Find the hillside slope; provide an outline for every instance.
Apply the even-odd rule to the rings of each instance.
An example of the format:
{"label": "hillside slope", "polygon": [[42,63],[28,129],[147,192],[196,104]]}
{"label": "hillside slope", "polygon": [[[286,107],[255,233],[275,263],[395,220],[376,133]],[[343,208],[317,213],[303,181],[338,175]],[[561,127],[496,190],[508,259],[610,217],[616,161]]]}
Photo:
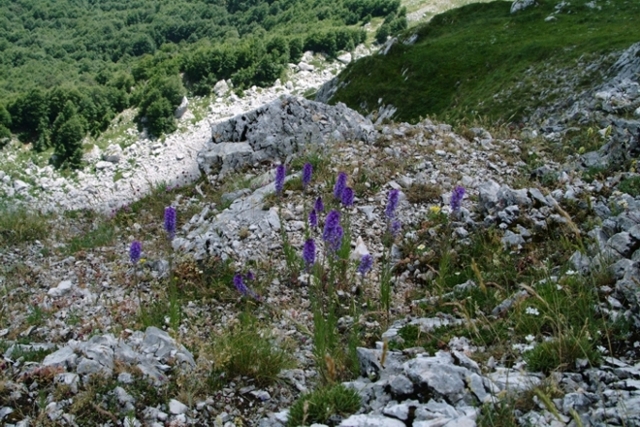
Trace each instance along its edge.
{"label": "hillside slope", "polygon": [[368,113],[389,104],[397,108],[395,119],[415,122],[421,117],[431,116],[456,118],[485,116],[492,120],[520,122],[540,106],[555,101],[559,95],[554,89],[563,84],[569,75],[578,78],[577,89],[599,84],[607,67],[607,53],[621,50],[640,40],[640,28],[635,23],[640,17],[640,3],[621,0],[588,2],[580,0],[569,3],[542,0],[536,6],[511,14],[509,2],[470,5],[438,15],[427,24],[410,30],[384,55],[375,55],[351,64],[339,79],[340,87],[330,102],[343,102],[361,112]]}

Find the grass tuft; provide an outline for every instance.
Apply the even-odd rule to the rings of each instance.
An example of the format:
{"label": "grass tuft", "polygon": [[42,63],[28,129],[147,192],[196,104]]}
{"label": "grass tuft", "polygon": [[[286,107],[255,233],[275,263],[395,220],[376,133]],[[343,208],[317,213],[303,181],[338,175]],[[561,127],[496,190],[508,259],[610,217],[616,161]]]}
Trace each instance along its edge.
{"label": "grass tuft", "polygon": [[330,417],[335,414],[342,416],[346,416],[355,412],[360,408],[361,402],[360,397],[356,391],[341,384],[331,387],[321,388],[300,397],[290,409],[287,427],[295,427],[309,425],[316,423],[327,423]]}
{"label": "grass tuft", "polygon": [[221,335],[214,338],[211,349],[214,362],[214,369],[209,380],[219,378],[222,373],[225,378],[234,378],[240,376],[245,376],[252,379],[261,386],[269,385],[275,382],[280,371],[294,366],[294,360],[286,346],[281,343],[276,343],[276,339],[268,331],[261,327],[253,316],[243,312],[240,316],[240,322]]}
{"label": "grass tuft", "polygon": [[30,212],[24,208],[13,209],[0,204],[0,246],[6,247],[43,239],[47,237],[50,228],[46,216],[35,212]]}
{"label": "grass tuft", "polygon": [[640,196],[640,176],[633,176],[635,177],[626,178],[622,180],[618,186],[618,190],[622,192],[626,193],[634,197]]}

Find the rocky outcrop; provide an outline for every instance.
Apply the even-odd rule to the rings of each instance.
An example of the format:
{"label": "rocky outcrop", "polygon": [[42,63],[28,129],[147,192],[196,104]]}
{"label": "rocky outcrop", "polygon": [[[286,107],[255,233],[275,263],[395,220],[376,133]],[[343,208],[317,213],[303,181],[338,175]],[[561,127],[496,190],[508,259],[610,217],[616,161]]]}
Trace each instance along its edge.
{"label": "rocky outcrop", "polygon": [[546,139],[557,142],[569,131],[575,131],[577,126],[597,126],[602,137],[603,145],[599,150],[586,153],[580,157],[578,164],[586,168],[592,167],[605,168],[611,165],[618,166],[640,154],[640,43],[636,43],[624,51],[614,56],[613,65],[606,69],[605,65],[611,57],[604,57],[592,64],[583,64],[580,68],[593,74],[604,73],[603,83],[591,87],[578,93],[578,73],[564,71],[556,74],[567,77],[573,76],[571,82],[567,80],[566,87],[558,89],[560,100],[549,106],[539,108],[529,118],[530,123],[540,125],[540,130]]}
{"label": "rocky outcrop", "polygon": [[375,132],[372,123],[343,104],[331,106],[297,97],[285,96],[250,112],[241,114],[226,121],[212,126],[212,141],[207,143],[197,158],[200,169],[206,174],[217,173],[223,174],[248,164],[284,159],[312,144],[322,144],[327,142],[356,141],[374,142]]}

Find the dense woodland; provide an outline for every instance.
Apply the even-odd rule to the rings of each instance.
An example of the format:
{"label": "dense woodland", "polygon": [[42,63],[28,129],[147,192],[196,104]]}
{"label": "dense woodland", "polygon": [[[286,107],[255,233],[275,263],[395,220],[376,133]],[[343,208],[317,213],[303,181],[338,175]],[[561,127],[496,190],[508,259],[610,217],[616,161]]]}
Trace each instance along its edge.
{"label": "dense woodland", "polygon": [[305,49],[335,55],[338,51],[351,49],[366,39],[366,33],[362,26],[375,17],[385,17],[376,38],[382,42],[389,34],[406,28],[406,12],[400,8],[400,0],[99,0],[0,0],[0,145],[14,134],[40,151],[54,148],[53,162],[56,166],[77,167],[81,164],[81,142],[86,133],[97,134],[104,130],[117,113],[128,107],[138,107],[137,121],[156,136],[175,130],[173,113],[185,94],[206,95],[219,79],[231,79],[237,88],[269,85],[277,79],[289,62],[298,62]]}

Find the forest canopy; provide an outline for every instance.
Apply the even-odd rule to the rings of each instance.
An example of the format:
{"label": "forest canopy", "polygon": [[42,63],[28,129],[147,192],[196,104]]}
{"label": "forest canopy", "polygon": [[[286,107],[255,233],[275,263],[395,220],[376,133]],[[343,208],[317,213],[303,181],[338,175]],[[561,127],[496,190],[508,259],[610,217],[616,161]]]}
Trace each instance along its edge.
{"label": "forest canopy", "polygon": [[[384,17],[387,23],[404,16],[399,0],[135,0],[0,0],[0,146],[10,133],[17,134],[22,141],[31,142],[38,151],[54,147],[58,165],[78,166],[78,136],[87,132],[99,134],[117,113],[128,107],[139,107],[138,119],[156,136],[174,130],[173,112],[185,94],[207,95],[217,80],[230,78],[237,88],[271,85],[281,74],[289,62],[298,62],[306,49],[334,56],[338,51],[351,49],[365,40],[366,34],[362,26],[373,17]],[[58,134],[63,131],[74,141],[67,141]]]}

